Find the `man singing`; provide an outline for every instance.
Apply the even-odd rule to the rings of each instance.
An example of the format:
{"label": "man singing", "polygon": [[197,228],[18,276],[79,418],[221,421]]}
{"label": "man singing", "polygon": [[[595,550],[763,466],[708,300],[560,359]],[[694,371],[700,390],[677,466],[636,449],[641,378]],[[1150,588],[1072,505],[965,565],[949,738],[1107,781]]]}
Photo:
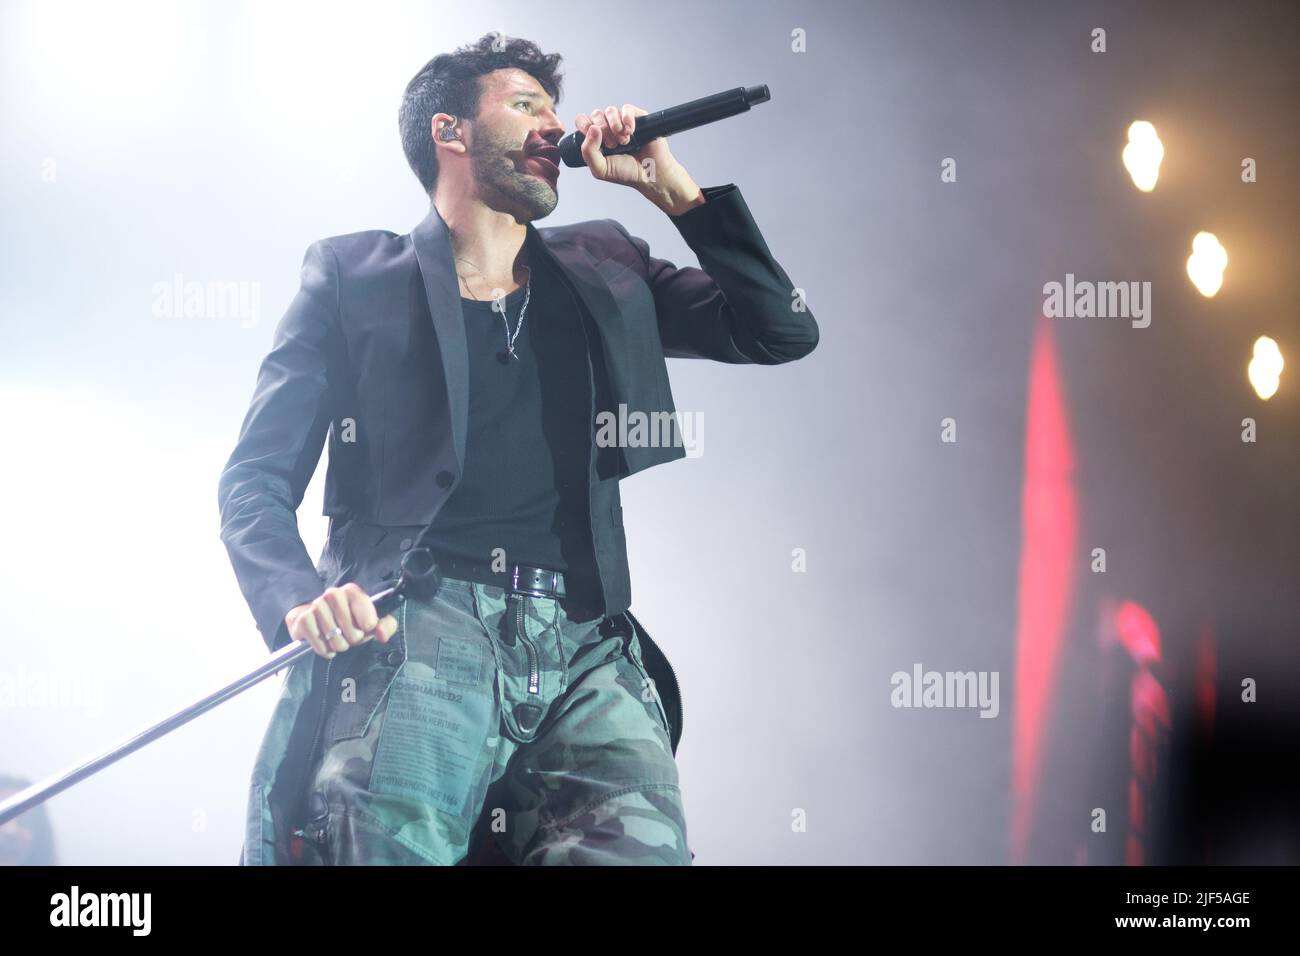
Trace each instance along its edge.
{"label": "man singing", "polygon": [[[241,864],[691,864],[675,755],[683,723],[680,693],[668,662],[633,615],[618,481],[647,467],[684,457],[664,357],[775,365],[805,356],[818,344],[817,324],[762,237],[735,184],[700,189],[660,137],[632,155],[604,156],[600,149],[626,144],[645,111],[629,104],[576,117],[586,167],[597,180],[635,189],[672,220],[703,268],[677,268],[611,218],[536,230],[558,203],[560,58],[526,41],[492,35],[430,62],[410,81],[399,112],[402,146],[432,208],[408,235],[369,231],[320,240],[306,250],[300,290],[279,324],[236,445],[220,478],[221,533],[242,590],[270,649],[305,640],[317,653],[291,668],[253,770]],[[404,553],[420,546],[433,552],[445,578],[436,597],[409,600],[381,620],[368,595],[392,583]],[[328,543],[315,566],[298,534],[295,514],[329,435],[324,512],[331,517]],[[669,423],[673,441],[645,441],[643,431],[600,427],[619,415]]]}

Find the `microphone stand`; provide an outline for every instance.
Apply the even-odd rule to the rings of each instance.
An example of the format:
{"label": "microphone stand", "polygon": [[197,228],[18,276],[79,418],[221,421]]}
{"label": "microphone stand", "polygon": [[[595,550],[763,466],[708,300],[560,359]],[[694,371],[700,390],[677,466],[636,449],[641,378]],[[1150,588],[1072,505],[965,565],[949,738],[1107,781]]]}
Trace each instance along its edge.
{"label": "microphone stand", "polygon": [[[20,791],[0,803],[0,821],[1,825],[230,699],[292,663],[313,653],[311,645],[304,641],[291,641],[254,670],[148,728],[77,765]],[[404,555],[398,580],[395,585],[371,596],[380,618],[392,613],[409,597],[431,599],[441,587],[441,574],[429,550],[417,547]]]}

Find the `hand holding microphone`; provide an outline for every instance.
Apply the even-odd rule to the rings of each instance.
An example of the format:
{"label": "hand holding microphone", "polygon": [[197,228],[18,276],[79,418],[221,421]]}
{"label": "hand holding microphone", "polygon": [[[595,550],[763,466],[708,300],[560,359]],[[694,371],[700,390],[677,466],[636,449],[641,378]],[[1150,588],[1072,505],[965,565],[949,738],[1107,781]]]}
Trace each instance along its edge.
{"label": "hand holding microphone", "polygon": [[565,140],[577,140],[582,161],[595,179],[641,189],[653,184],[661,172],[666,172],[671,164],[678,166],[663,137],[644,141],[636,151],[612,152],[628,145],[635,134],[637,117],[648,115],[646,110],[631,104],[624,104],[621,109],[612,106],[576,116],[575,123],[577,131]]}
{"label": "hand holding microphone", "polygon": [[651,114],[630,103],[618,108],[611,106],[575,118],[576,131],[563,138],[558,144],[564,164],[574,167],[586,164],[595,179],[635,188],[670,215],[677,215],[704,201],[700,188],[671,153],[665,137],[746,111],[754,104],[768,101],[770,97],[767,86],[737,88]]}

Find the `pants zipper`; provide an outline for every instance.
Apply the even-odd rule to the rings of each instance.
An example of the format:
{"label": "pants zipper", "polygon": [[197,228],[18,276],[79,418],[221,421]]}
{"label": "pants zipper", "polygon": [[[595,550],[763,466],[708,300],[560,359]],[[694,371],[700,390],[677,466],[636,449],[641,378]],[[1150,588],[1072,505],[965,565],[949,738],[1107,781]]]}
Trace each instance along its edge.
{"label": "pants zipper", "polygon": [[524,611],[524,596],[514,595],[516,607],[516,634],[523,643],[528,654],[529,668],[528,693],[532,695],[540,695],[538,654],[536,648],[526,635]]}

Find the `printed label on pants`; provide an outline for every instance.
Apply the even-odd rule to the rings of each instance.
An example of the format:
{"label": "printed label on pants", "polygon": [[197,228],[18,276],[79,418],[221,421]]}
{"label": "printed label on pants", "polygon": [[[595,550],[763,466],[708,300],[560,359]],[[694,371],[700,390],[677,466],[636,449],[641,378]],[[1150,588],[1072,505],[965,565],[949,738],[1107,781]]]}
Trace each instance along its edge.
{"label": "printed label on pants", "polygon": [[491,729],[493,699],[440,681],[399,675],[390,689],[373,766],[370,791],[420,800],[454,815],[463,814],[476,766]]}
{"label": "printed label on pants", "polygon": [[439,677],[453,682],[477,686],[483,683],[482,665],[483,657],[481,648],[476,642],[466,641],[443,637],[439,641],[436,672]]}

